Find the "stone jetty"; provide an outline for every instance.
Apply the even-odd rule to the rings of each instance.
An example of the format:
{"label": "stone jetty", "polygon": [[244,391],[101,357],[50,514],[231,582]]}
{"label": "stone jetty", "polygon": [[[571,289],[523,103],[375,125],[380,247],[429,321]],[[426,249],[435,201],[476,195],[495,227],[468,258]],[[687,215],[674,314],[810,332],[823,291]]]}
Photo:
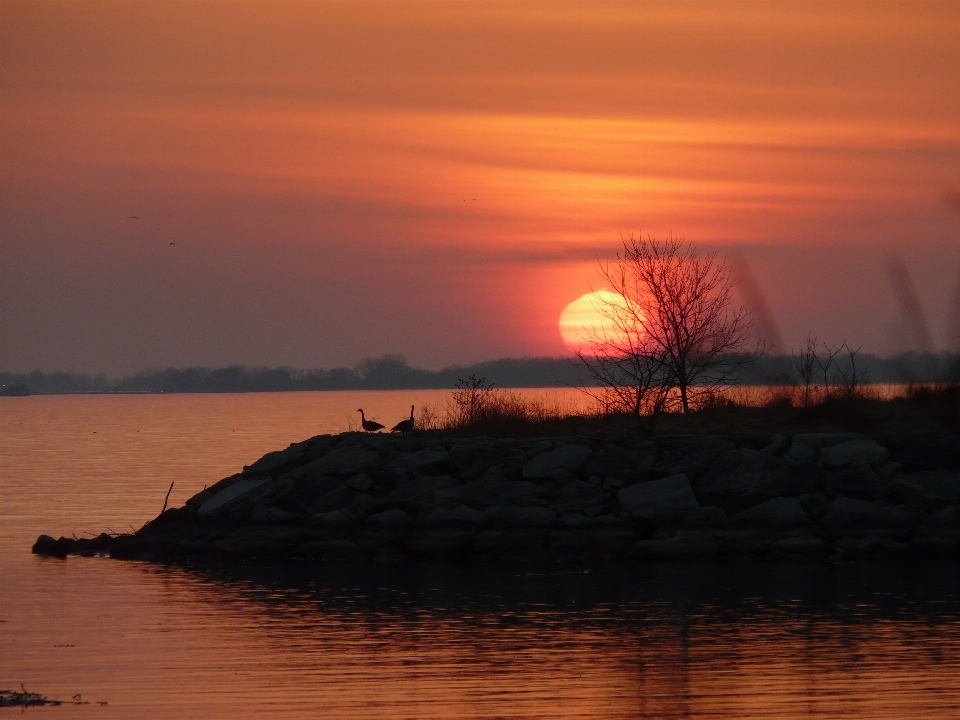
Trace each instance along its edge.
{"label": "stone jetty", "polygon": [[373,562],[656,562],[758,559],[817,561],[960,561],[960,432],[869,435],[852,433],[807,433],[791,435],[661,436],[646,438],[588,438],[496,439],[487,437],[395,436],[350,433],[318,436],[270,454],[191,498],[184,507],[169,509],[134,534],[78,540],[41,535],[32,549],[35,553],[60,557],[75,554],[167,562],[196,559]]}

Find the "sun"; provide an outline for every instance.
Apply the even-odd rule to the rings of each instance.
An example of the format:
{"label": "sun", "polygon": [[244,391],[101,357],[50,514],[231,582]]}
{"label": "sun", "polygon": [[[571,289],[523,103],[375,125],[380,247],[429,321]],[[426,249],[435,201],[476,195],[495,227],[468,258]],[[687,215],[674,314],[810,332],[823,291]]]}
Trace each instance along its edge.
{"label": "sun", "polygon": [[604,306],[625,306],[628,301],[621,295],[610,290],[602,289],[584,295],[567,305],[562,312],[559,319],[559,331],[564,342],[571,351],[588,353],[591,347],[598,337],[604,337],[618,341],[623,335],[601,311]]}

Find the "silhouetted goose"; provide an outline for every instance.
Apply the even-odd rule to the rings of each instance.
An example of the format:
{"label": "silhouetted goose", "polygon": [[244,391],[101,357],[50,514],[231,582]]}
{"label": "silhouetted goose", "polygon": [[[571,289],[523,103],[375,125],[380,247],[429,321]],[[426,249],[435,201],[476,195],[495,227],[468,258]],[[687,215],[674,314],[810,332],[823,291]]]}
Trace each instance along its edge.
{"label": "silhouetted goose", "polygon": [[390,432],[394,432],[398,431],[405,435],[413,430],[415,425],[414,414],[414,406],[411,406],[411,411],[410,418],[401,421],[392,428]]}
{"label": "silhouetted goose", "polygon": [[381,424],[371,420],[371,421],[366,420],[365,418],[363,409],[357,409],[361,414],[361,425],[363,429],[368,432],[375,432],[379,430],[384,428],[385,426]]}

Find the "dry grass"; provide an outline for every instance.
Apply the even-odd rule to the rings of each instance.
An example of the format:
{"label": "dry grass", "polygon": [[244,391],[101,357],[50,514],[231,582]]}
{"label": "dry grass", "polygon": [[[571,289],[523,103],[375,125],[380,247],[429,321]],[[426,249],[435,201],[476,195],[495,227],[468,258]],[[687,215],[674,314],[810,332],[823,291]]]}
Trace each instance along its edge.
{"label": "dry grass", "polygon": [[[760,434],[826,431],[903,432],[926,430],[960,430],[960,385],[918,386],[906,396],[884,399],[879,392],[866,391],[855,396],[825,395],[809,407],[799,407],[797,392],[789,387],[770,389],[767,398],[758,404],[756,395],[737,396],[737,392],[703,398],[696,409],[685,415],[677,412],[663,413],[656,419],[655,434],[755,433]],[[442,407],[422,407],[417,428],[447,435],[485,435],[494,437],[593,436],[625,436],[651,433],[648,423],[628,414],[587,412],[556,400],[523,397],[516,393],[491,389],[474,409],[472,416],[463,413],[463,404],[452,398]]]}

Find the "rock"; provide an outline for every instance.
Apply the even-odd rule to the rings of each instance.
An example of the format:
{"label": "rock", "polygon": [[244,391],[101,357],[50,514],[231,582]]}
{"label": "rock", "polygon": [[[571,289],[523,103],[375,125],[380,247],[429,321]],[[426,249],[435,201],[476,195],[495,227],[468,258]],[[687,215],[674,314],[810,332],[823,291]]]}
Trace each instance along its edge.
{"label": "rock", "polygon": [[885,499],[890,496],[892,489],[892,483],[883,480],[865,462],[857,462],[840,471],[827,473],[824,483],[828,495],[835,497],[840,496],[853,497],[868,500],[874,500]]}
{"label": "rock", "polygon": [[821,538],[808,534],[788,537],[775,540],[771,543],[771,549],[780,554],[790,556],[815,557],[821,557],[827,554],[829,547]]}
{"label": "rock", "polygon": [[884,443],[891,451],[893,458],[910,471],[924,471],[947,470],[960,471],[960,433],[947,431],[931,433],[916,433],[891,435],[884,438]]}
{"label": "rock", "polygon": [[366,524],[381,528],[398,528],[407,526],[412,524],[413,520],[408,514],[398,509],[393,509],[372,515],[366,519]]}
{"label": "rock", "polygon": [[603,511],[605,499],[601,489],[588,483],[574,480],[568,483],[561,489],[559,496],[550,503],[550,507],[557,511],[561,515],[573,512],[580,512],[588,514],[598,515]]}
{"label": "rock", "polygon": [[863,464],[876,466],[887,462],[890,458],[890,451],[872,440],[858,439],[843,442],[825,447],[821,451],[821,458],[828,467],[834,469],[840,469],[857,464]]}
{"label": "rock", "polygon": [[32,553],[43,556],[54,557],[62,559],[67,557],[70,549],[62,536],[58,541],[48,535],[40,535],[32,547]]}
{"label": "rock", "polygon": [[618,518],[610,515],[594,516],[589,516],[581,514],[571,514],[560,517],[557,521],[556,526],[559,529],[573,529],[592,528],[608,526],[616,526],[621,527],[625,526],[625,522]]}
{"label": "rock", "polygon": [[476,528],[470,526],[462,527],[421,526],[416,528],[406,540],[404,545],[410,554],[417,557],[423,557],[435,560],[451,560],[467,554],[477,532]]}
{"label": "rock", "polygon": [[[351,507],[360,494],[355,490],[340,483],[340,486],[334,489],[315,500],[308,506],[308,513],[313,514],[341,510]],[[368,497],[363,494],[362,497]]]}
{"label": "rock", "polygon": [[[266,499],[269,503],[288,511],[297,512],[302,512],[310,514],[324,510],[339,509],[335,507],[318,507],[324,497],[336,491],[342,491],[347,489],[341,481],[327,476],[295,478],[289,478],[274,484],[274,489]],[[349,493],[356,495],[356,491],[349,489]]]}
{"label": "rock", "polygon": [[209,517],[228,504],[254,490],[270,480],[270,477],[257,477],[259,478],[240,479],[206,500],[197,511],[197,517],[201,519]]}
{"label": "rock", "polygon": [[548,544],[551,549],[562,554],[581,554],[589,552],[609,553],[617,555],[621,554],[631,546],[636,539],[635,528],[630,525],[610,516],[603,519],[583,516],[568,515],[558,521],[557,526],[549,535]]}
{"label": "rock", "polygon": [[865,537],[851,538],[841,538],[837,541],[836,546],[843,560],[888,560],[893,559],[900,560],[908,558],[910,547],[905,543],[875,535],[870,535]]}
{"label": "rock", "polygon": [[281,510],[274,507],[261,507],[253,511],[250,516],[250,520],[255,523],[271,524],[284,523],[292,520],[297,517],[296,513]]}
{"label": "rock", "polygon": [[819,522],[826,512],[829,502],[823,493],[803,493],[799,499],[801,504],[808,517],[812,520]]}
{"label": "rock", "polygon": [[496,442],[488,438],[473,438],[452,443],[449,452],[449,461],[452,467],[467,479],[478,478],[484,474],[487,470],[498,463]]}
{"label": "rock", "polygon": [[680,526],[690,528],[715,526],[724,522],[727,518],[727,514],[723,509],[713,506],[697,507],[688,509],[680,519]]}
{"label": "rock", "polygon": [[466,505],[463,505],[450,509],[440,507],[431,508],[419,522],[427,526],[455,526],[478,527],[486,524],[488,517],[485,513],[474,509]]}
{"label": "rock", "polygon": [[798,498],[790,497],[786,498],[776,498],[747,509],[735,514],[730,520],[735,523],[782,527],[795,527],[809,524],[809,520]]}
{"label": "rock", "polygon": [[490,527],[483,530],[478,534],[472,545],[470,555],[476,559],[483,560],[504,560],[508,561],[530,557],[541,557],[544,553],[546,542],[549,532],[549,528],[494,528]]}
{"label": "rock", "polygon": [[686,510],[699,506],[686,475],[681,474],[671,477],[639,483],[618,491],[618,499],[620,506],[625,512],[647,514],[653,515],[659,521],[670,521],[684,514]]}
{"label": "rock", "polygon": [[918,528],[918,535],[935,535],[945,537],[951,537],[960,539],[960,507],[953,506],[941,509],[927,518]]}
{"label": "rock", "polygon": [[428,477],[423,475],[411,478],[405,477],[400,479],[391,492],[377,500],[378,507],[385,509],[392,507],[402,509],[412,515],[416,515],[433,506],[436,502],[435,498],[440,492],[458,487],[457,481],[447,476]]}
{"label": "rock", "polygon": [[912,525],[916,520],[916,515],[908,507],[897,505],[881,505],[854,498],[839,498],[830,503],[822,520],[823,524],[839,529],[868,527],[889,528],[900,528]]}
{"label": "rock", "polygon": [[602,454],[595,454],[589,459],[584,468],[584,472],[604,478],[604,482],[610,482],[637,481],[641,479],[642,474],[652,466],[655,460],[656,446],[652,443],[620,449],[614,446]]}
{"label": "rock", "polygon": [[523,478],[530,480],[543,480],[562,481],[576,476],[592,453],[591,448],[585,445],[575,444],[569,444],[540,454],[523,464]]}
{"label": "rock", "polygon": [[335,528],[341,528],[346,527],[354,523],[354,516],[344,510],[335,510],[333,511],[318,513],[311,516],[311,519],[314,524],[324,527]]}
{"label": "rock", "polygon": [[748,449],[741,449],[727,453],[717,460],[714,466],[703,473],[696,486],[697,496],[702,502],[722,508],[729,512],[735,512],[765,500],[783,496],[796,495],[817,490],[820,470],[817,464],[787,460]]}
{"label": "rock", "polygon": [[863,435],[859,433],[799,433],[793,436],[793,443],[806,445],[814,450],[844,442],[862,439]]}
{"label": "rock", "polygon": [[893,484],[893,497],[898,502],[928,511],[934,509],[953,504],[960,504],[960,473],[947,471],[930,471],[901,475]]}
{"label": "rock", "polygon": [[655,464],[652,468],[671,476],[682,474],[689,476],[695,476],[712,466],[719,457],[729,451],[734,449],[734,444],[720,437],[710,436],[699,437],[666,439],[661,441],[665,448],[661,460]]}
{"label": "rock", "polygon": [[367,475],[363,473],[358,473],[347,480],[345,484],[349,487],[361,493],[368,493],[374,486],[373,480]]}
{"label": "rock", "polygon": [[290,467],[294,467],[303,462],[304,454],[301,449],[286,449],[288,450],[270,452],[251,465],[243,468],[243,475],[246,477],[275,476],[280,472]]}
{"label": "rock", "polygon": [[353,517],[361,520],[364,519],[377,510],[379,504],[377,500],[370,496],[365,494],[358,494],[350,504],[342,509]]}
{"label": "rock", "polygon": [[551,527],[557,519],[556,511],[546,507],[505,507],[495,506],[487,509],[484,514],[488,518],[491,525],[501,527]]}
{"label": "rock", "polygon": [[442,490],[435,493],[436,503],[449,507],[465,504],[479,507],[504,506],[524,506],[547,505],[543,489],[533,483],[522,481],[498,480],[478,480],[453,488]]}
{"label": "rock", "polygon": [[783,457],[787,460],[798,462],[812,462],[816,460],[818,455],[817,451],[808,444],[794,440],[789,449]]}
{"label": "rock", "polygon": [[778,435],[771,436],[770,442],[760,450],[761,453],[766,455],[781,456],[786,452],[790,444],[785,435]]}
{"label": "rock", "polygon": [[294,477],[314,477],[328,475],[339,477],[347,477],[373,470],[379,463],[379,456],[376,452],[366,449],[359,445],[355,445],[348,447],[337,447],[326,455],[305,465],[294,472]]}
{"label": "rock", "polygon": [[438,445],[420,451],[400,454],[389,465],[390,470],[398,474],[410,472],[423,473],[442,471],[450,465],[450,455],[444,447]]}
{"label": "rock", "polygon": [[720,545],[713,533],[702,531],[679,531],[675,536],[659,539],[638,541],[626,556],[637,559],[668,561],[702,561],[711,559],[718,555],[720,549]]}

